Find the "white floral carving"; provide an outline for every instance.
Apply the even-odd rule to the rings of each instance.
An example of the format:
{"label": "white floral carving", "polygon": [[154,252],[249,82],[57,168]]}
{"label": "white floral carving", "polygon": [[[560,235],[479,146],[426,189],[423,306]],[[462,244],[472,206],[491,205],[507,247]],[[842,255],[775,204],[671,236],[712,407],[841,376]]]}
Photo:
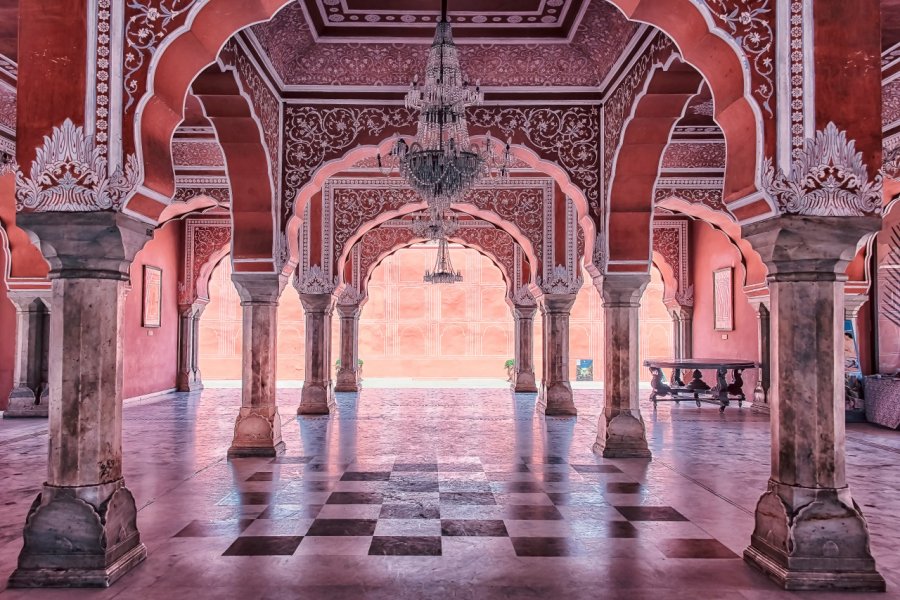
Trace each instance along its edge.
{"label": "white floral carving", "polygon": [[594,266],[601,274],[605,274],[608,266],[608,257],[606,237],[604,232],[599,232],[596,236],[593,251],[592,262]]}
{"label": "white floral carving", "polygon": [[514,304],[518,306],[536,306],[536,301],[530,290],[528,285],[523,285],[514,292],[513,299]]}
{"label": "white floral carving", "polygon": [[797,155],[788,176],[774,166],[770,157],[766,162],[766,179],[764,183],[767,192],[774,197],[783,213],[824,216],[848,216],[880,214],[882,198],[882,176],[880,172],[870,181],[861,153],[856,151],[855,141],[847,139],[846,131],[840,131],[834,123],[830,122],[823,131],[816,132],[815,139],[807,139],[804,150]]}
{"label": "white floral carving", "polygon": [[583,285],[583,278],[572,273],[563,265],[557,265],[553,270],[548,278],[544,279],[538,278],[537,283],[544,293],[549,294],[576,294]]}
{"label": "white floral carving", "polygon": [[86,211],[118,209],[125,198],[137,185],[138,164],[134,155],[128,155],[124,172],[119,169],[109,175],[107,160],[102,150],[94,145],[93,138],[85,134],[83,127],[75,125],[70,119],[66,119],[61,127],[54,127],[51,136],[44,136],[43,146],[39,147],[31,167],[30,177],[24,176],[20,170],[17,174],[17,210],[28,209],[39,212],[52,211]]}
{"label": "white floral carving", "polygon": [[694,284],[689,284],[682,290],[676,291],[675,298],[676,302],[683,307],[694,307]]}
{"label": "white floral carving", "polygon": [[354,285],[346,285],[338,298],[337,303],[344,306],[357,305],[361,301],[362,297]]}
{"label": "white floral carving", "polygon": [[4,152],[0,152],[0,176],[17,173],[18,169],[18,165],[14,156],[11,155]]}
{"label": "white floral carving", "polygon": [[299,270],[292,283],[299,293],[304,294],[331,294],[338,285],[337,276],[331,281],[320,265],[313,265],[301,275],[299,275]]}
{"label": "white floral carving", "polygon": [[898,145],[892,148],[885,148],[883,162],[883,173],[888,177],[894,180],[900,180],[900,143]]}

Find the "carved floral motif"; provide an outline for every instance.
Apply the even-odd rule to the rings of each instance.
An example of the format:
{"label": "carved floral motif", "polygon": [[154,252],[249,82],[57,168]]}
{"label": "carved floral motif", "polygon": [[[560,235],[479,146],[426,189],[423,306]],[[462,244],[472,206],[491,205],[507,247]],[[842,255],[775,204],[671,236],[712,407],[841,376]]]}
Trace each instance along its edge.
{"label": "carved floral motif", "polygon": [[667,147],[662,159],[662,169],[683,169],[687,168],[694,169],[724,169],[726,162],[726,147],[724,142],[708,143],[694,143],[672,142]]}
{"label": "carved floral motif", "polygon": [[231,225],[229,219],[187,219],[185,229],[184,272],[185,276],[185,283],[179,287],[179,305],[191,305],[199,296],[198,284],[201,270],[210,260],[212,256],[219,253],[231,244]]}
{"label": "carved floral motif", "polygon": [[354,285],[346,285],[337,299],[337,304],[347,306],[358,305],[362,299],[361,295]]}
{"label": "carved floral motif", "polygon": [[757,100],[770,117],[774,117],[771,101],[774,93],[774,56],[775,52],[773,31],[774,11],[769,7],[770,0],[705,0],[714,18],[731,36],[744,53],[752,66],[755,79],[753,93]]}
{"label": "carved floral motif", "polygon": [[691,203],[701,204],[717,211],[730,215],[722,199],[722,188],[712,188],[704,187],[698,188],[676,187],[657,187],[655,191],[655,204],[669,198],[678,198]]}
{"label": "carved floral motif", "polygon": [[563,265],[557,265],[547,277],[542,278],[538,277],[537,283],[544,293],[549,294],[575,294],[579,291],[583,284],[583,278],[579,275],[572,273]]}
{"label": "carved floral motif", "polygon": [[299,269],[293,280],[293,284],[296,290],[302,294],[331,294],[339,284],[336,277],[330,280],[328,276],[319,265],[313,265],[300,275]]}
{"label": "carved floral motif", "polygon": [[172,147],[173,162],[176,169],[180,166],[194,166],[225,167],[225,160],[220,145],[213,139],[207,140],[184,139],[180,140],[173,140]]}
{"label": "carved floral motif", "polygon": [[677,284],[676,293],[686,293],[689,286],[689,268],[688,259],[689,255],[688,224],[687,220],[659,219],[653,224],[653,236],[652,245],[654,252],[660,255],[673,272]]}
{"label": "carved floral motif", "polygon": [[880,173],[870,180],[861,152],[856,151],[855,141],[847,139],[846,132],[839,130],[833,122],[829,122],[824,131],[817,131],[815,138],[806,140],[804,151],[796,156],[789,174],[775,168],[771,158],[766,160],[765,190],[776,200],[782,213],[827,216],[847,216],[880,214],[882,198],[882,177]]}
{"label": "carved floral motif", "polygon": [[200,196],[206,196],[222,204],[229,204],[231,200],[229,188],[219,187],[178,187],[173,198],[173,202],[186,202]]}
{"label": "carved floral motif", "polygon": [[85,134],[83,127],[75,125],[70,119],[66,119],[61,127],[54,127],[50,136],[44,136],[43,146],[37,148],[35,158],[31,165],[30,176],[25,176],[21,171],[17,172],[16,198],[17,210],[31,210],[36,212],[57,211],[86,211],[118,209],[125,198],[137,185],[138,164],[133,154],[128,156],[124,172],[120,168],[110,174],[105,154],[94,143],[92,137]]}
{"label": "carved floral motif", "polygon": [[882,124],[885,129],[900,121],[900,79],[895,79],[890,82],[885,84],[882,89]]}
{"label": "carved floral motif", "polygon": [[883,160],[883,173],[888,177],[895,180],[900,180],[900,142],[892,148],[885,148]]}
{"label": "carved floral motif", "polygon": [[513,297],[513,301],[516,306],[536,306],[536,301],[528,285],[524,285],[515,290]]}
{"label": "carved floral motif", "polygon": [[601,231],[602,232],[597,233],[594,244],[592,256],[592,263],[599,272],[601,274],[606,274],[608,265],[608,253],[607,242],[605,233]]}

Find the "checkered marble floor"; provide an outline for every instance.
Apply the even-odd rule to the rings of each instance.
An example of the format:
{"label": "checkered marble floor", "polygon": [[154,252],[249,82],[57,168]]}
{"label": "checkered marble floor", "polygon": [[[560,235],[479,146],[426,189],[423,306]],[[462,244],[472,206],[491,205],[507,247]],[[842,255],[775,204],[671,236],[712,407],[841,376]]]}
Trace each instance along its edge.
{"label": "checkered marble floor", "polygon": [[[297,390],[279,392],[287,453],[276,458],[225,459],[240,391],[210,389],[194,394],[174,394],[126,406],[124,428],[126,479],[139,505],[138,525],[149,552],[148,560],[107,590],[4,590],[0,597],[6,598],[286,598],[343,599],[498,598],[685,599],[747,600],[823,597],[783,592],[739,558],[752,530],[752,513],[768,474],[768,419],[736,407],[720,414],[715,406],[671,405],[643,408],[654,460],[604,460],[591,453],[602,396],[598,390],[576,390],[577,418],[544,418],[535,408],[535,397],[494,389],[374,389],[338,395],[336,411],[325,417],[296,417]],[[849,427],[848,452],[853,493],[869,519],[874,553],[890,587],[887,595],[829,595],[827,599],[897,596],[900,552],[896,551],[900,440],[894,432],[856,425]],[[25,514],[39,487],[46,460],[46,435],[29,431],[0,432],[0,481],[0,589],[15,565]]]}

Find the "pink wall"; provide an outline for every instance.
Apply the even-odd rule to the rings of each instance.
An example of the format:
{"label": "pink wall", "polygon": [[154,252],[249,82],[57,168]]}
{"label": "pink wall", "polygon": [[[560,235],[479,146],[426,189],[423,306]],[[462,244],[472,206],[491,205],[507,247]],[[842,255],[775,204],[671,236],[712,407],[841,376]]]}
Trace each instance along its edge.
{"label": "pink wall", "polygon": [[[123,396],[127,398],[172,389],[176,383],[178,325],[177,299],[178,265],[181,252],[181,222],[176,221],[168,224],[156,231],[153,238],[136,257],[131,267],[131,291],[126,295],[124,322],[124,385]],[[142,328],[143,274],[144,264],[162,268],[162,305],[161,328]]]}
{"label": "pink wall", "polygon": [[[729,358],[757,360],[758,350],[757,318],[742,289],[744,274],[740,253],[728,240],[725,235],[703,222],[697,221],[692,224],[692,237],[691,242],[693,259],[691,267],[694,284],[693,355],[699,358]],[[728,266],[733,267],[734,331],[715,331],[714,326],[713,271]],[[757,378],[757,372],[748,370],[744,374],[744,391],[750,397]],[[715,381],[714,372],[704,374],[705,380],[712,385]]]}
{"label": "pink wall", "polygon": [[5,245],[5,237],[0,233],[0,410],[5,410],[8,404],[8,397],[12,387],[13,379],[15,340],[15,308],[8,298],[5,278],[7,269],[8,256]]}

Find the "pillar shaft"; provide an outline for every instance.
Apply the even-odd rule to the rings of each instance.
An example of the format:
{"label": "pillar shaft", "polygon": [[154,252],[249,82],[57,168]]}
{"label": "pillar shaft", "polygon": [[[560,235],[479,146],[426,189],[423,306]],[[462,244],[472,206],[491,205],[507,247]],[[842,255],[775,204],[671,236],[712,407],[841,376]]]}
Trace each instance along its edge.
{"label": "pillar shaft", "polygon": [[845,459],[843,337],[845,269],[861,237],[879,228],[878,217],[830,217],[786,216],[744,227],[744,234],[768,266],[771,309],[771,379],[772,468],[769,483],[756,508],[755,529],[744,557],[789,589],[885,589],[870,552],[868,526],[847,485]]}
{"label": "pillar shaft", "polygon": [[179,307],[179,341],[178,368],[176,381],[177,391],[188,392],[202,390],[203,386],[198,362],[199,328],[200,318],[206,306],[206,301],[198,301],[192,304]]}
{"label": "pillar shaft", "polygon": [[650,279],[648,274],[606,274],[602,280],[601,287],[604,315],[604,389],[605,407],[598,424],[598,433],[594,451],[608,458],[649,458],[651,454],[647,444],[645,425],[640,412],[639,379],[639,325],[640,299]]}
{"label": "pillar shaft", "polygon": [[304,382],[298,414],[328,414],[333,401],[330,361],[331,353],[331,320],[335,299],[331,293],[318,294],[299,293],[306,315],[305,366]]}
{"label": "pillar shaft", "polygon": [[576,299],[576,294],[553,294],[545,293],[540,300],[543,320],[543,378],[541,384],[541,402],[545,407],[545,415],[568,416],[577,414],[569,377],[569,318],[571,309]]}
{"label": "pillar shaft", "polygon": [[13,389],[10,391],[8,408],[3,413],[4,418],[21,417],[47,417],[49,400],[48,372],[49,320],[50,290],[37,290],[33,291],[9,291],[9,297],[16,308],[16,339]]}
{"label": "pillar shaft", "polygon": [[768,304],[768,298],[753,303],[757,316],[758,336],[758,361],[760,365],[757,383],[753,395],[752,410],[756,412],[769,413],[769,400],[771,385],[771,351],[770,328],[770,312]]}
{"label": "pillar shaft", "polygon": [[335,392],[358,392],[360,388],[360,373],[358,361],[358,330],[360,311],[360,304],[337,304],[337,310],[340,316],[340,365],[336,375]]}
{"label": "pillar shaft", "polygon": [[515,346],[513,392],[521,393],[533,393],[538,391],[534,371],[534,318],[537,308],[536,304],[531,305],[514,305],[515,329]]}
{"label": "pillar shaft", "polygon": [[281,434],[281,421],[276,403],[277,319],[278,300],[283,286],[282,278],[275,274],[232,273],[232,278],[241,299],[242,313],[242,405],[236,420],[233,441],[228,453],[229,457],[260,456],[274,456],[284,451],[284,445]]}
{"label": "pillar shaft", "polygon": [[147,556],[136,526],[136,504],[122,477],[122,390],[123,378],[122,325],[128,270],[135,254],[149,238],[147,227],[121,214],[107,213],[39,213],[19,215],[19,224],[39,237],[42,251],[50,263],[53,309],[50,320],[49,379],[50,392],[48,469],[46,483],[30,511],[24,530],[25,542],[9,585],[17,587],[54,586],[107,586]]}

